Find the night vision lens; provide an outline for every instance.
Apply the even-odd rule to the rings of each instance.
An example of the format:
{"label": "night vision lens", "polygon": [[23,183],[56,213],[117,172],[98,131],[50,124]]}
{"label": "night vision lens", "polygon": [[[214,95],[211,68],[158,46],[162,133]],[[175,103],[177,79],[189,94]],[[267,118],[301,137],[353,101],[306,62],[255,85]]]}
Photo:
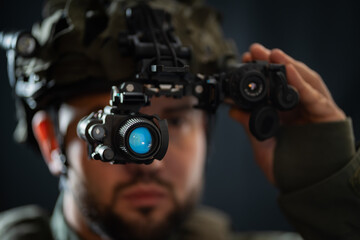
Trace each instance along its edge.
{"label": "night vision lens", "polygon": [[265,81],[265,77],[260,73],[256,71],[251,71],[253,72],[248,72],[242,79],[240,82],[239,88],[241,96],[246,100],[250,102],[257,102],[263,100],[266,96],[267,89]]}
{"label": "night vision lens", "polygon": [[140,161],[146,160],[156,155],[160,147],[161,134],[154,122],[148,119],[141,117],[131,117],[123,122],[119,130],[119,135],[118,141],[120,148],[131,160]]}
{"label": "night vision lens", "polygon": [[152,137],[150,132],[148,128],[144,127],[139,127],[137,128],[136,128],[130,133],[129,138],[129,145],[132,151],[138,154],[144,154],[148,153],[151,149],[152,145]]}
{"label": "night vision lens", "polygon": [[260,78],[254,76],[247,79],[247,84],[244,84],[244,91],[248,96],[252,97],[256,97],[262,94],[264,88],[263,86],[262,79],[258,79]]}

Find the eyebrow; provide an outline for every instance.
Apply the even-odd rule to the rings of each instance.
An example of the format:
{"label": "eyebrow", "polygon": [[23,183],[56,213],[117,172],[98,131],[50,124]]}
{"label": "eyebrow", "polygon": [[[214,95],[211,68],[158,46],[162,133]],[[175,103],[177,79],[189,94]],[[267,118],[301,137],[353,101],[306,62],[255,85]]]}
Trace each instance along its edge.
{"label": "eyebrow", "polygon": [[174,106],[165,108],[163,111],[163,113],[168,114],[170,114],[175,112],[186,111],[194,109],[194,105],[188,104],[183,104],[185,105]]}
{"label": "eyebrow", "polygon": [[[177,106],[173,106],[164,108],[163,111],[164,114],[170,114],[179,112],[184,111],[186,111],[194,109],[195,104],[188,103],[181,105]],[[94,107],[93,107],[88,111],[89,113],[94,112],[96,113],[97,112],[100,110],[103,110],[105,106],[98,105]]]}

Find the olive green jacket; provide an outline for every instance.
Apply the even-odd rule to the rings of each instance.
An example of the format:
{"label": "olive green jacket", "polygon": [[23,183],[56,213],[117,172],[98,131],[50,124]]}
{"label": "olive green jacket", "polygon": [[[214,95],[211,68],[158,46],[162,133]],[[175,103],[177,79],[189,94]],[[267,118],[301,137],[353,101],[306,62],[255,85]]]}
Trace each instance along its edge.
{"label": "olive green jacket", "polygon": [[[355,151],[354,139],[352,131],[351,120],[340,122],[283,127],[277,137],[277,145],[275,153],[274,170],[276,181],[281,193],[279,197],[279,205],[290,222],[305,240],[351,240],[360,239],[360,153]],[[25,239],[37,239],[76,240],[81,238],[67,225],[62,212],[62,200],[61,195],[50,220],[40,209],[34,206],[21,207],[0,214],[0,239],[8,240]],[[267,232],[259,233],[234,233],[230,228],[230,221],[224,214],[216,210],[200,206],[183,224],[171,240],[197,240],[201,239],[212,240],[301,240],[300,236],[294,233]]]}

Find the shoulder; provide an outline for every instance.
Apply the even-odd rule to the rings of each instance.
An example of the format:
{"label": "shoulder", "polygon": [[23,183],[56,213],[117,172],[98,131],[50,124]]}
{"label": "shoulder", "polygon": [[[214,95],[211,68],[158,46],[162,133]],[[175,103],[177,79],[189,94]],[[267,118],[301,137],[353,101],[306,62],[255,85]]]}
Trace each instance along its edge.
{"label": "shoulder", "polygon": [[235,233],[233,234],[231,239],[234,240],[303,240],[303,239],[299,234],[292,232],[284,232],[270,231],[267,231],[263,232],[251,232]]}
{"label": "shoulder", "polygon": [[10,239],[20,239],[24,240],[29,239],[52,239],[51,233],[49,225],[49,218],[45,211],[38,207],[34,205],[29,205],[16,208],[0,213],[0,238],[5,240]]}
{"label": "shoulder", "polygon": [[189,218],[184,224],[182,230],[182,234],[180,239],[192,240],[195,239],[220,240],[289,240],[302,240],[301,236],[296,233],[286,232],[264,231],[266,232],[239,232],[233,231],[232,227],[231,220],[225,213],[217,209],[205,206],[199,206],[189,217]]}

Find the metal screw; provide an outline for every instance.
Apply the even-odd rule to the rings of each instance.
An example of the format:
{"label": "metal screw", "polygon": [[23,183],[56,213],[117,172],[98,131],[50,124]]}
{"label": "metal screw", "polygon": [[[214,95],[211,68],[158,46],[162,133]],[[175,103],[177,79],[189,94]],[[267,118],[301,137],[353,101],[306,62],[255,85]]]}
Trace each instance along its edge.
{"label": "metal screw", "polygon": [[201,94],[203,91],[204,90],[202,85],[198,85],[195,87],[195,91],[197,94]]}
{"label": "metal screw", "polygon": [[151,71],[153,72],[157,72],[157,65],[151,65]]}
{"label": "metal screw", "polygon": [[127,84],[126,86],[126,90],[129,92],[133,92],[135,88],[136,87],[132,84]]}
{"label": "metal screw", "polygon": [[133,9],[129,8],[127,9],[126,10],[126,17],[131,17],[132,15],[132,10]]}

